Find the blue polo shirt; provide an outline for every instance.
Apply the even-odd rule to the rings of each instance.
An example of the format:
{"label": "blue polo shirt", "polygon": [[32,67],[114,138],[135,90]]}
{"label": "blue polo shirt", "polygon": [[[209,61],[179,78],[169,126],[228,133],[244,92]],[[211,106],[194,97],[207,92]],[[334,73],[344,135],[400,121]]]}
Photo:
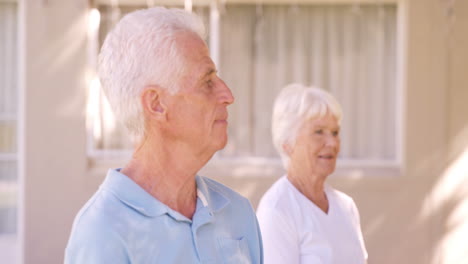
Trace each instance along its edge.
{"label": "blue polo shirt", "polygon": [[198,196],[195,213],[191,220],[157,200],[129,178],[116,170],[109,170],[105,180],[97,191],[76,216],[65,254],[65,263],[72,264],[135,263],[139,264],[150,263],[237,263],[263,263],[263,252],[260,232],[255,214],[248,200],[225,186],[210,179],[198,176],[196,178]]}

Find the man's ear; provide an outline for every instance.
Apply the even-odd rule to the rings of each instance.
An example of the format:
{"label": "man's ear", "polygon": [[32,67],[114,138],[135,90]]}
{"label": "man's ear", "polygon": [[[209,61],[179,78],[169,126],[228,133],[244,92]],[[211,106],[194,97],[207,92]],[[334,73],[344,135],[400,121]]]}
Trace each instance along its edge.
{"label": "man's ear", "polygon": [[166,107],[162,101],[161,98],[162,100],[161,94],[162,96],[161,90],[157,87],[151,86],[147,86],[144,90],[141,95],[141,101],[142,107],[144,112],[149,115],[155,117],[161,117],[165,116],[166,112]]}
{"label": "man's ear", "polygon": [[290,144],[291,143],[285,143],[283,144],[282,145],[283,151],[290,156],[292,154],[293,150],[293,149]]}

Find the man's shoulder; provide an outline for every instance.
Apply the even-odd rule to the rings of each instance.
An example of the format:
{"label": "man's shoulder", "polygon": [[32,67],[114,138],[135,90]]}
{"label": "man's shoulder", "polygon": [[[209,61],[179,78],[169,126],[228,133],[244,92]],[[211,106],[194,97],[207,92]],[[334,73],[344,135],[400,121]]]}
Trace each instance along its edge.
{"label": "man's shoulder", "polygon": [[73,226],[73,230],[80,230],[80,232],[90,232],[92,235],[95,231],[99,233],[110,231],[121,233],[125,233],[127,231],[120,226],[133,223],[133,220],[143,216],[124,203],[110,191],[104,188],[99,188],[97,191],[78,212],[74,220]]}
{"label": "man's shoulder", "polygon": [[87,229],[92,229],[94,228],[99,230],[106,227],[106,223],[112,218],[112,211],[117,208],[114,204],[115,202],[108,194],[99,189],[86,203],[80,210],[75,218],[74,225],[76,227],[80,227],[81,230],[84,226]]}
{"label": "man's shoulder", "polygon": [[76,216],[73,226],[65,251],[65,263],[121,263],[127,259],[127,256],[123,233],[118,226],[119,219],[108,214],[104,209],[101,198],[95,194],[86,204]]}

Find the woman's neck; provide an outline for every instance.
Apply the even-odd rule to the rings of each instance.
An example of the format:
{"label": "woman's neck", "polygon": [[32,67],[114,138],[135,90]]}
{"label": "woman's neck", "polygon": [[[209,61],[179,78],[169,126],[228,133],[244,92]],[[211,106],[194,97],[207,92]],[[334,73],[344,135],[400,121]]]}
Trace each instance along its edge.
{"label": "woman's neck", "polygon": [[325,178],[311,174],[308,174],[307,172],[290,169],[288,172],[287,178],[296,189],[317,206],[326,213],[328,213],[329,206],[329,202],[325,190]]}

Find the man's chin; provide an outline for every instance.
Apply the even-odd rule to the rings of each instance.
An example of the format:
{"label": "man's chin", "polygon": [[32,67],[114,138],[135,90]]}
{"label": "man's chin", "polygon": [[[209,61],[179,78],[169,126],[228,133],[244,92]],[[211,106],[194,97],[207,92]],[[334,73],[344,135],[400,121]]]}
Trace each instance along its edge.
{"label": "man's chin", "polygon": [[227,135],[226,135],[222,138],[220,138],[216,141],[218,142],[213,142],[216,150],[217,151],[224,149],[224,148],[227,144]]}
{"label": "man's chin", "polygon": [[224,140],[223,141],[219,143],[217,150],[218,151],[224,149],[227,144],[227,140],[228,139]]}

